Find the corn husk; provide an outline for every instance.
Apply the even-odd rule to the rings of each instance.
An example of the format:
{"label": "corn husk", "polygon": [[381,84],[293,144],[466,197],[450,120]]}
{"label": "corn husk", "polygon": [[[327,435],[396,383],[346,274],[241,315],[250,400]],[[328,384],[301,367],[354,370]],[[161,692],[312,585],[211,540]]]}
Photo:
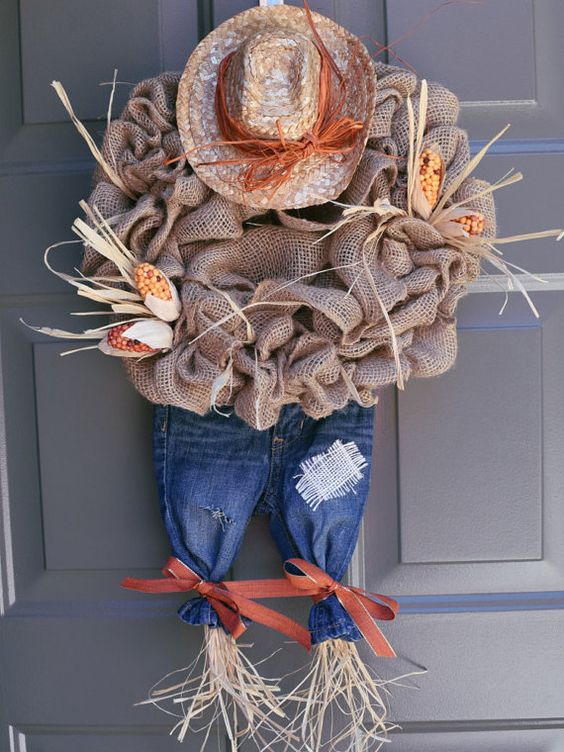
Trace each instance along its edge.
{"label": "corn husk", "polygon": [[434,223],[434,226],[446,240],[456,240],[470,237],[461,224],[455,220],[466,217],[469,213],[468,208],[462,207],[449,207],[442,212]]}
{"label": "corn husk", "polygon": [[[417,193],[416,188],[419,184],[419,158],[423,148],[423,143],[426,121],[426,117],[428,97],[428,88],[426,80],[422,80],[420,88],[420,95],[418,117],[416,126],[412,101],[408,95],[406,102],[408,116],[409,132],[410,136],[409,141],[409,145],[407,169],[407,211],[410,216],[413,212],[413,198]],[[423,195],[425,203],[420,205],[420,209],[424,209],[427,202]]]}
{"label": "corn husk", "polygon": [[[135,286],[135,271],[138,266],[138,259],[121,241],[97,209],[82,201],[80,205],[89,220],[89,225],[81,218],[75,219],[72,228],[80,241],[66,241],[49,246],[44,253],[44,263],[50,271],[64,281],[76,288],[77,295],[107,306],[106,310],[74,312],[70,315],[78,316],[118,314],[133,317],[125,320],[133,325],[122,335],[130,339],[135,339],[151,348],[151,352],[138,353],[112,347],[108,340],[111,331],[116,325],[112,323],[96,329],[87,329],[81,332],[75,332],[59,329],[31,326],[32,330],[54,337],[68,339],[100,339],[97,346],[103,353],[117,357],[138,358],[166,351],[172,347],[173,331],[168,322],[176,321],[181,311],[181,303],[176,288],[161,270],[157,270],[167,284],[170,295],[170,300],[163,300],[150,293],[143,298]],[[118,273],[113,276],[103,277],[97,276],[87,277],[79,272],[74,276],[57,270],[50,264],[50,254],[53,249],[69,243],[81,241],[91,246],[99,253],[114,264]],[[97,347],[93,346],[66,351],[63,355]]]}
{"label": "corn husk", "polygon": [[143,300],[144,305],[156,316],[163,321],[170,322],[174,321],[179,317],[181,310],[181,302],[175,285],[169,280],[167,280],[170,290],[171,300],[163,300],[149,293]]}
{"label": "corn husk", "polygon": [[[156,319],[144,319],[131,324],[126,331],[121,334],[126,339],[136,340],[149,347],[155,352],[164,352],[171,349],[173,340],[173,329],[166,323]],[[99,349],[106,354],[118,357],[141,357],[138,353],[125,351],[112,347],[108,341],[108,332],[100,342]]]}
{"label": "corn husk", "polygon": [[[64,355],[73,354],[80,351],[99,349],[105,354],[120,357],[133,357],[140,358],[168,350],[172,347],[173,337],[173,330],[168,324],[156,319],[143,319],[132,319],[119,325],[109,324],[101,327],[85,330],[81,332],[74,332],[56,328],[35,326],[28,324],[25,320],[20,319],[21,323],[36,332],[59,339],[86,340],[98,340],[98,344],[90,346],[78,348],[60,353]],[[111,347],[108,341],[109,334],[114,329],[123,327],[124,323],[131,324],[127,330],[121,334],[126,338],[137,340],[151,348],[153,352],[149,353],[136,353]]]}
{"label": "corn husk", "polygon": [[156,317],[168,322],[176,320],[181,312],[181,305],[176,288],[161,270],[158,270],[167,283],[171,296],[171,301],[162,301],[149,294],[145,299],[140,295],[135,286],[134,276],[138,261],[134,254],[126,248],[96,208],[92,208],[84,201],[79,203],[93,226],[86,223],[82,218],[78,218],[73,222],[72,229],[82,242],[89,245],[115,265],[119,273],[112,277],[87,277],[79,273],[75,276],[58,271],[49,263],[52,250],[69,242],[58,243],[48,247],[44,255],[44,263],[51,272],[77,289],[77,294],[94,301],[108,305],[111,309],[106,313],[133,314],[149,317]]}

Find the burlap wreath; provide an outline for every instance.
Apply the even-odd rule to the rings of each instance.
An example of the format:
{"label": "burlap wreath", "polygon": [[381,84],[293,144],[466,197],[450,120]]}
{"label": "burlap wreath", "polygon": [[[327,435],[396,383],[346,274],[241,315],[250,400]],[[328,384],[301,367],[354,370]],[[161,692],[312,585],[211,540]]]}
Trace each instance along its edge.
{"label": "burlap wreath", "polygon": [[[184,159],[166,168],[162,162],[183,152],[175,122],[175,101],[180,73],[166,73],[136,85],[120,118],[110,123],[102,152],[137,200],[133,201],[98,170],[90,200],[109,219],[121,240],[144,261],[155,263],[179,285],[183,306],[170,352],[140,361],[129,360],[124,364],[135,387],[152,402],[178,406],[202,414],[214,406],[233,405],[236,413],[252,426],[263,430],[273,425],[283,404],[299,402],[314,419],[324,417],[354,398],[367,407],[376,401],[378,389],[398,379],[388,328],[360,260],[364,242],[374,228],[373,217],[356,220],[320,240],[341,216],[342,207],[330,203],[304,210],[260,212],[228,201],[205,186]],[[397,335],[403,376],[437,376],[453,365],[457,348],[455,309],[458,301],[481,270],[477,258],[448,246],[440,234],[424,220],[401,216],[389,223],[371,258],[370,271]],[[350,205],[369,204],[384,197],[400,209],[406,206],[405,158],[408,150],[407,94],[417,110],[419,83],[414,75],[402,69],[381,64],[377,66],[377,103],[368,146],[349,186],[339,200]],[[439,84],[430,84],[425,142],[438,145],[446,167],[446,186],[470,160],[466,133],[455,125],[459,109],[456,97]],[[107,261],[87,248],[82,269],[87,274],[111,272]],[[469,204],[486,217],[488,235],[495,235],[495,218],[491,195]],[[454,198],[474,195],[478,181],[468,177]]]}

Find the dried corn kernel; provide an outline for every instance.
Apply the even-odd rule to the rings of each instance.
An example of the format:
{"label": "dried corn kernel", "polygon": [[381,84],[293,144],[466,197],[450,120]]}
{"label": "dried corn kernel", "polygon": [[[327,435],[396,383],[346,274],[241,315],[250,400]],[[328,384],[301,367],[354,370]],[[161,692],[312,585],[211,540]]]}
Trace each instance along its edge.
{"label": "dried corn kernel", "polygon": [[484,217],[478,213],[474,213],[453,220],[461,224],[464,230],[468,235],[473,236],[479,235],[483,232],[485,225]]}
{"label": "dried corn kernel", "polygon": [[441,188],[444,171],[442,159],[440,155],[426,147],[421,154],[419,160],[419,177],[421,189],[427,201],[431,208],[435,206],[438,200]]}
{"label": "dried corn kernel", "polygon": [[144,298],[150,294],[159,299],[168,301],[172,299],[172,295],[169,281],[161,270],[151,264],[144,262],[136,267],[134,274],[135,284],[140,295]]}
{"label": "dried corn kernel", "polygon": [[154,353],[158,351],[146,344],[138,340],[125,337],[123,335],[131,326],[131,324],[123,324],[114,327],[108,331],[106,337],[108,345],[114,349],[142,354],[145,353]]}

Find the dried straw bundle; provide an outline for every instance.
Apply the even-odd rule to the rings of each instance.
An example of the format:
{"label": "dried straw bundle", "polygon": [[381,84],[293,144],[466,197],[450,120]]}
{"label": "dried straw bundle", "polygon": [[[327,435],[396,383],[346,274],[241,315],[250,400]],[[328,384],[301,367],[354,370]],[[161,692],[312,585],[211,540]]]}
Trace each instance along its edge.
{"label": "dried straw bundle", "polygon": [[291,727],[301,738],[304,750],[311,751],[366,752],[379,750],[383,744],[390,741],[388,737],[389,732],[400,727],[388,719],[388,701],[392,687],[413,687],[407,680],[411,677],[425,673],[423,669],[390,679],[382,679],[363,661],[358,652],[357,643],[335,638],[315,645],[311,666],[306,675],[288,696],[286,701],[293,709],[289,713],[294,719]]}
{"label": "dried straw bundle", "polygon": [[151,704],[163,711],[178,718],[170,733],[183,742],[188,733],[203,734],[200,750],[205,748],[209,737],[218,722],[225,728],[233,750],[237,749],[243,738],[254,740],[260,750],[265,750],[275,742],[280,742],[293,749],[298,737],[285,719],[278,680],[265,680],[246,657],[242,648],[223,629],[204,626],[204,640],[201,651],[194,661],[187,667],[168,674],[152,687],[146,700],[141,701],[138,705]]}

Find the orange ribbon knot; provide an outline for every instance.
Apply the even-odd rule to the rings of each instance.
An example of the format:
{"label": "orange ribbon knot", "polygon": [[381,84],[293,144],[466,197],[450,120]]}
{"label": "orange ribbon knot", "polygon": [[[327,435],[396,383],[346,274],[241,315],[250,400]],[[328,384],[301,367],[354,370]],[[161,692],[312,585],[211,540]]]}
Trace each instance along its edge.
{"label": "orange ribbon knot", "polygon": [[286,561],[284,565],[285,574],[294,589],[305,595],[309,595],[317,602],[334,594],[352,619],[361,633],[377,656],[396,657],[395,652],[377,625],[373,620],[393,620],[399,610],[399,603],[391,598],[356,587],[342,585],[318,567],[302,559],[293,558]]}
{"label": "orange ribbon knot", "polygon": [[236,639],[243,634],[246,628],[243,617],[270,627],[303,645],[308,651],[311,646],[311,639],[308,631],[291,619],[250,599],[250,594],[254,597],[283,597],[291,595],[299,595],[287,580],[254,580],[243,582],[213,582],[204,580],[189,567],[175,557],[170,557],[162,571],[165,578],[153,579],[126,578],[121,582],[122,587],[147,593],[166,593],[195,591],[209,602],[215,610],[222,625]]}

